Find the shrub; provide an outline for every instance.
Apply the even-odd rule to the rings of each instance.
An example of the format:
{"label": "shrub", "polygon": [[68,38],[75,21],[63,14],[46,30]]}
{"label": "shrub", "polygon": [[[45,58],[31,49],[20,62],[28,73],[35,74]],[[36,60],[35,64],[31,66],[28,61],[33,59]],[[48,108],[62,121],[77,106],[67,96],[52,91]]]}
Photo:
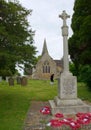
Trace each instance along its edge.
{"label": "shrub", "polygon": [[80,71],[79,80],[86,83],[89,88],[91,88],[91,65],[84,65],[86,66],[82,66]]}

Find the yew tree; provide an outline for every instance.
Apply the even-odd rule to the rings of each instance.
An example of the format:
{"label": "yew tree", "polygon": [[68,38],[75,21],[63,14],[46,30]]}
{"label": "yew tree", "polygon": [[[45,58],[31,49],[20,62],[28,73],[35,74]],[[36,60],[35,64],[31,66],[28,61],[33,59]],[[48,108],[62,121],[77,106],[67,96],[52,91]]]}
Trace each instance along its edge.
{"label": "yew tree", "polygon": [[73,35],[69,38],[69,52],[72,60],[76,68],[77,72],[79,71],[79,66],[82,65],[90,65],[91,63],[91,0],[75,0],[74,7],[74,12],[72,18],[72,22],[71,26],[73,31]]}

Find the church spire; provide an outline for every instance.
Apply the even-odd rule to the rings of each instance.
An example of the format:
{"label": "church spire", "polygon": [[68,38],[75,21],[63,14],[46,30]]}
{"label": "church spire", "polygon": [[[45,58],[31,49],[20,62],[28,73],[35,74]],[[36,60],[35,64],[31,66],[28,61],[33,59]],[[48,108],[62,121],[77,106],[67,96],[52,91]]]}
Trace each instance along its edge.
{"label": "church spire", "polygon": [[44,43],[42,53],[43,56],[46,52],[48,54],[47,46],[46,43],[46,39],[44,39]]}

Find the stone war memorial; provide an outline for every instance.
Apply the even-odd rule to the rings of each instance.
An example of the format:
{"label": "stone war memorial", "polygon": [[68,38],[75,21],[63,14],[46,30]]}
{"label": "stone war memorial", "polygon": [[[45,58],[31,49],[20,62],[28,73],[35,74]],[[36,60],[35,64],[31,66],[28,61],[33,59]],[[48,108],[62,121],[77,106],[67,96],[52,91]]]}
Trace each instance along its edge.
{"label": "stone war memorial", "polygon": [[90,106],[86,104],[80,99],[77,96],[77,79],[75,75],[74,77],[70,71],[69,72],[69,67],[68,50],[68,39],[67,41],[68,33],[68,27],[66,22],[67,18],[71,18],[70,17],[66,12],[67,11],[63,11],[61,15],[59,15],[59,19],[60,17],[63,21],[62,31],[63,41],[63,68],[64,68],[62,73],[61,73],[59,78],[58,81],[58,94],[53,100],[49,100],[50,106],[51,106],[52,114],[54,114],[58,112],[60,112],[64,114],[75,114],[79,112],[91,112],[91,106]]}

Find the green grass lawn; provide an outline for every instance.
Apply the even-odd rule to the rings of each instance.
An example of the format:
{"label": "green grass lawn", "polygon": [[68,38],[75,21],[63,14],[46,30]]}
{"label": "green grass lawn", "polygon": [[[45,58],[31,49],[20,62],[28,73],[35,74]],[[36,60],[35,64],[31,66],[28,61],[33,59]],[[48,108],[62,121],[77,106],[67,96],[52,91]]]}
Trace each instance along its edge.
{"label": "green grass lawn", "polygon": [[[38,101],[48,101],[50,99],[54,99],[54,98],[57,94],[57,88],[58,84],[56,80],[54,84],[55,85],[50,85],[50,81],[34,80],[29,80],[28,83],[28,85],[26,86],[17,85],[16,82],[14,86],[9,86],[7,82],[4,81],[0,82],[0,130],[22,130],[23,125],[26,114],[31,104],[31,101],[35,100]],[[79,82],[78,87],[78,97],[80,97],[82,99],[91,101],[91,92],[89,92],[87,88],[84,84],[80,84]]]}
{"label": "green grass lawn", "polygon": [[52,86],[51,86],[49,81],[32,80],[29,80],[28,83],[28,85],[24,87],[24,86],[19,85],[15,84],[14,87],[8,85],[7,81],[6,83],[5,81],[0,83],[0,130],[22,130],[22,128],[26,114],[30,105],[31,105],[31,101],[34,100],[39,101],[37,100],[46,101],[50,99],[53,99],[57,92],[57,82]]}

